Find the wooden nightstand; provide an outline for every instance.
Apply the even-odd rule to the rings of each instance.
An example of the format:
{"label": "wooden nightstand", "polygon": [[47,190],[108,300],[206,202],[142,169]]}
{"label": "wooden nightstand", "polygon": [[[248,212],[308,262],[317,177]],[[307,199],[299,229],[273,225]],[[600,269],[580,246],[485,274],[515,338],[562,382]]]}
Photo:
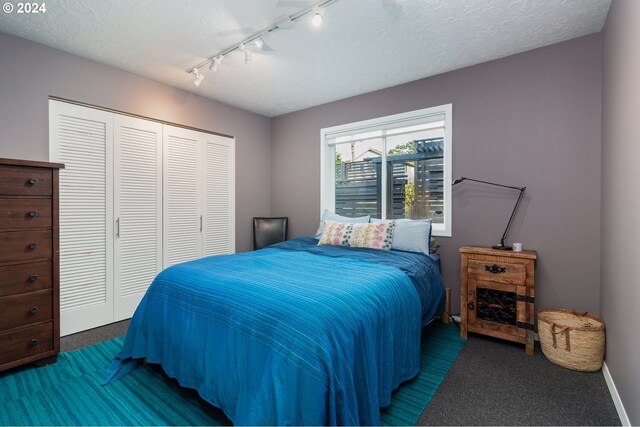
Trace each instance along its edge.
{"label": "wooden nightstand", "polygon": [[502,251],[484,247],[465,246],[460,248],[461,258],[461,336],[465,339],[470,331],[525,344],[527,354],[532,355],[534,351],[534,275],[535,262],[537,258],[537,252],[529,250],[520,252]]}

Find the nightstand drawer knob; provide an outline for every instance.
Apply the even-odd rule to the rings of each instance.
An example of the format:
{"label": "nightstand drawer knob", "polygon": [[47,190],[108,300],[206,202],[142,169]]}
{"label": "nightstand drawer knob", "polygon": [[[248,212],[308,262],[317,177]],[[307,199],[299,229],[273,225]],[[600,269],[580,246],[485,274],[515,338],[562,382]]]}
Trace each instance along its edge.
{"label": "nightstand drawer knob", "polygon": [[33,306],[29,311],[31,315],[33,315],[37,314],[39,310],[37,306]]}
{"label": "nightstand drawer knob", "polygon": [[30,185],[34,185],[38,183],[39,181],[39,179],[37,178],[30,178],[28,181],[28,182]]}
{"label": "nightstand drawer knob", "polygon": [[34,250],[37,249],[38,244],[36,243],[38,242],[33,242],[28,245],[28,247],[30,250]]}
{"label": "nightstand drawer knob", "polygon": [[37,217],[38,215],[38,211],[36,210],[32,211],[29,212],[29,217]]}
{"label": "nightstand drawer knob", "polygon": [[38,275],[36,274],[29,276],[29,280],[30,282],[34,282],[38,279]]}
{"label": "nightstand drawer knob", "polygon": [[469,301],[467,305],[469,310],[474,310],[475,308],[475,302],[473,301]]}
{"label": "nightstand drawer knob", "polygon": [[498,274],[506,272],[506,267],[502,267],[497,265],[498,264],[495,264],[491,265],[485,265],[485,270],[494,274]]}
{"label": "nightstand drawer knob", "polygon": [[39,342],[39,339],[31,339],[30,342],[30,346],[32,347],[36,346]]}

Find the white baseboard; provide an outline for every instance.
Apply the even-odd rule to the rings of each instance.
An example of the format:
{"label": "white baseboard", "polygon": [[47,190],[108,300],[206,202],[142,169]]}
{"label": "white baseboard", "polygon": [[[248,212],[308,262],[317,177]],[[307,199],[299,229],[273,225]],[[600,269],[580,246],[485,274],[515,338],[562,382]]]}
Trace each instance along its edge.
{"label": "white baseboard", "polygon": [[631,426],[631,424],[614,382],[606,363],[605,361],[602,368],[602,372],[610,393],[620,419],[622,426]]}

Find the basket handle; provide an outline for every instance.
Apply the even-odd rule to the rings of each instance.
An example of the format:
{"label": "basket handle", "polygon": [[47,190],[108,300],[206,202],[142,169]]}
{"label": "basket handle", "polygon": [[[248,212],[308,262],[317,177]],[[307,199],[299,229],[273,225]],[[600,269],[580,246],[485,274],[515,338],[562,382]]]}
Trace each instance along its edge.
{"label": "basket handle", "polygon": [[[557,323],[552,322],[550,326],[550,331],[552,336],[553,342],[553,347],[557,349],[557,342],[556,335],[563,333],[565,333],[566,347],[566,351],[571,351],[570,346],[569,326],[559,327],[556,324]],[[557,331],[554,329],[559,328]]]}
{"label": "basket handle", "polygon": [[588,315],[588,311],[578,312],[574,310],[571,310],[572,314],[573,314],[579,317],[584,317]]}

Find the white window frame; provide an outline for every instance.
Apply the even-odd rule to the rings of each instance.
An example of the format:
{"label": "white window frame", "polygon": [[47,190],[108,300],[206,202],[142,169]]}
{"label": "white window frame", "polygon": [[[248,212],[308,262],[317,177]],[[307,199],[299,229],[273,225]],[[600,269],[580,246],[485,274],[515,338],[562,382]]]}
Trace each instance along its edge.
{"label": "white window frame", "polygon": [[[451,237],[452,233],[451,224],[451,211],[452,207],[451,194],[452,170],[452,103],[383,117],[382,117],[320,129],[321,154],[321,216],[325,209],[335,212],[335,152],[336,138],[375,130],[382,131],[383,148],[382,153],[382,178],[386,177],[386,130],[396,128],[428,123],[433,121],[434,116],[444,116],[444,156],[443,160],[444,170],[443,198],[444,206],[444,224],[433,224],[432,232],[433,236]],[[386,186],[382,185],[382,211],[383,219],[386,219]]]}

